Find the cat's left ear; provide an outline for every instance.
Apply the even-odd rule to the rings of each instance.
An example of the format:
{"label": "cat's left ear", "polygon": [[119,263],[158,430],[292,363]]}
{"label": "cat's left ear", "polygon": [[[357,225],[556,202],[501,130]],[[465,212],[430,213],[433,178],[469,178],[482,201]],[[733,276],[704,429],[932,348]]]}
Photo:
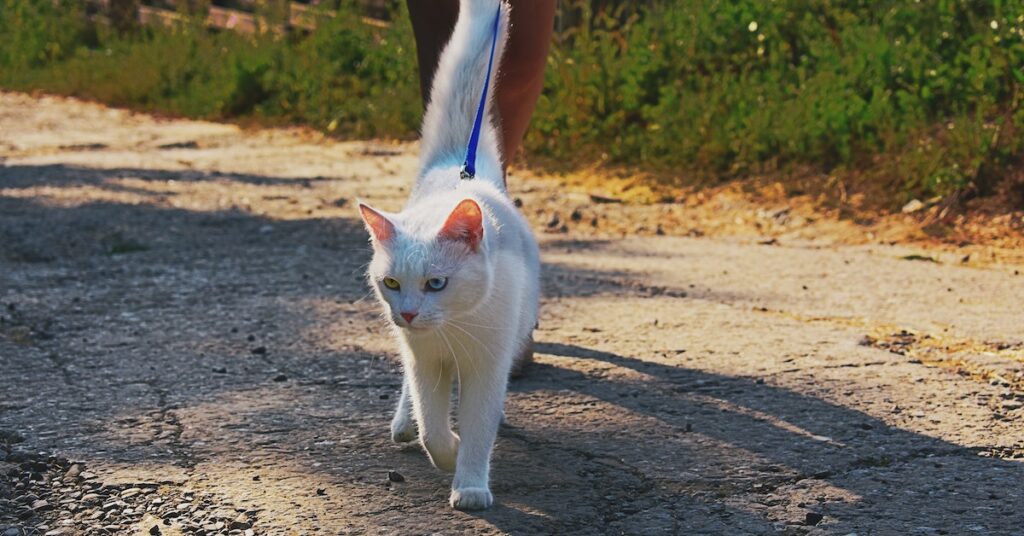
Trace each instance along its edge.
{"label": "cat's left ear", "polygon": [[392,222],[379,212],[365,204],[359,203],[359,208],[361,215],[368,230],[369,230],[375,241],[381,243],[389,241],[395,234],[395,228]]}
{"label": "cat's left ear", "polygon": [[439,238],[462,242],[468,245],[472,251],[476,251],[483,237],[482,212],[477,202],[471,199],[465,199],[458,204],[448,217],[439,234]]}

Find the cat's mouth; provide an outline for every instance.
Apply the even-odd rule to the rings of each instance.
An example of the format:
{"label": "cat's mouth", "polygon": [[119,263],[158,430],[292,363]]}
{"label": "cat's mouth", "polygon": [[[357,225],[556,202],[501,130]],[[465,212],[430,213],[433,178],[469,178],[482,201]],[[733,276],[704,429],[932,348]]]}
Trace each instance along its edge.
{"label": "cat's mouth", "polygon": [[435,329],[438,327],[434,322],[425,323],[419,319],[415,319],[411,322],[405,320],[405,319],[397,317],[392,317],[393,323],[400,328],[406,330],[413,332],[423,332]]}

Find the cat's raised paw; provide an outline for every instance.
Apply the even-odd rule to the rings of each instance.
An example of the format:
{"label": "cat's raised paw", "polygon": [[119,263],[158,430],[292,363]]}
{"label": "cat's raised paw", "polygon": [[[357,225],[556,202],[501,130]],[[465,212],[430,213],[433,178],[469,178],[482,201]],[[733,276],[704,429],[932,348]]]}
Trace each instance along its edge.
{"label": "cat's raised paw", "polygon": [[391,437],[394,442],[399,443],[406,443],[414,441],[417,437],[417,432],[415,424],[411,419],[394,419],[391,424]]}
{"label": "cat's raised paw", "polygon": [[454,472],[459,448],[459,437],[453,433],[447,438],[441,440],[425,438],[423,442],[424,447],[432,464],[439,469],[448,472]]}
{"label": "cat's raised paw", "polygon": [[481,510],[489,508],[493,503],[493,496],[488,488],[480,487],[464,487],[466,488],[453,489],[450,496],[450,505],[454,508],[460,510]]}

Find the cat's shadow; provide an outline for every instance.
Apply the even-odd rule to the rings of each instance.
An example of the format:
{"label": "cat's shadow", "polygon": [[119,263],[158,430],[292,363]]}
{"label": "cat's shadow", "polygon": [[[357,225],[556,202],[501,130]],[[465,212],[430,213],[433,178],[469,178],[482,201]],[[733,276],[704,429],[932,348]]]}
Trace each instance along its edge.
{"label": "cat's shadow", "polygon": [[[1024,465],[982,456],[975,450],[889,425],[871,415],[749,378],[725,376],[647,361],[570,344],[538,343],[535,351],[554,357],[532,364],[522,379],[512,383],[508,425],[502,427],[494,462],[493,486],[499,505],[476,515],[508,533],[634,533],[637,527],[645,527],[644,533],[746,531],[765,533],[777,531],[779,522],[728,500],[743,496],[754,501],[776,489],[795,486],[823,490],[824,502],[807,505],[807,511],[822,512],[842,530],[859,528],[841,521],[855,512],[862,524],[866,508],[882,527],[911,527],[918,519],[949,519],[949,511],[962,512],[957,527],[986,526],[990,497],[1024,478]],[[557,364],[563,358],[594,360],[642,373],[655,381],[598,378]],[[986,482],[988,487],[968,493],[942,492],[950,481]],[[550,408],[549,392],[558,390],[571,407]],[[901,496],[900,501],[877,500],[880,489]],[[781,520],[799,526],[804,519]],[[542,411],[541,419],[529,414]]]}

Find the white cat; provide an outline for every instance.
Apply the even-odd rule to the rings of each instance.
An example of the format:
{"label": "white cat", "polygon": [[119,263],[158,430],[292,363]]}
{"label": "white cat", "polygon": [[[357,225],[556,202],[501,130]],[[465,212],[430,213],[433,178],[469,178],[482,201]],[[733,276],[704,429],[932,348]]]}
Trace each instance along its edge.
{"label": "white cat", "polygon": [[[461,180],[460,169],[485,81],[498,5],[498,0],[462,0],[457,24],[439,63],[424,121],[419,174],[406,207],[399,213],[385,213],[360,203],[359,208],[371,236],[374,255],[368,270],[369,283],[386,309],[401,350],[404,372],[402,393],[391,426],[392,438],[399,442],[412,441],[417,433],[434,466],[454,473],[450,505],[464,510],[488,508],[494,500],[489,488],[490,457],[502,414],[509,374],[516,360],[528,355],[538,313],[540,264],[538,247],[529,226],[507,195],[497,134],[489,119],[482,127],[475,179]],[[507,33],[508,5],[502,5],[495,47],[495,63],[500,59]],[[449,416],[453,379],[459,382],[458,435],[452,431]],[[489,97],[484,118],[491,118]]]}

